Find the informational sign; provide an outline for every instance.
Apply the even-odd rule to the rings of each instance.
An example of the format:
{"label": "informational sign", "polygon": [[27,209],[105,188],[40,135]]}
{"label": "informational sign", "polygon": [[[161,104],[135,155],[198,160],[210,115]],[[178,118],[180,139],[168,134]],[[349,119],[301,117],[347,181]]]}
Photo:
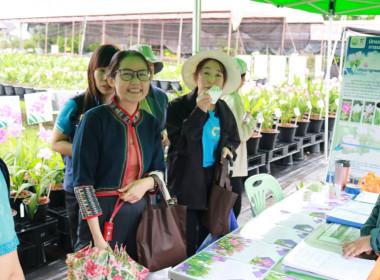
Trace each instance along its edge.
{"label": "informational sign", "polygon": [[286,79],[286,56],[270,56],[270,82],[273,84],[279,84],[283,83]]}
{"label": "informational sign", "polygon": [[0,128],[6,127],[13,124],[22,124],[22,118],[20,104],[20,100],[19,96],[1,96],[0,99]]}
{"label": "informational sign", "polygon": [[253,76],[257,78],[264,78],[268,77],[268,56],[266,55],[254,55],[254,69]]}
{"label": "informational sign", "polygon": [[27,117],[27,124],[33,124],[45,122],[53,120],[52,111],[52,107],[51,94],[48,92],[38,92],[40,93],[24,94],[25,101],[25,105]]}
{"label": "informational sign", "polygon": [[288,80],[289,84],[293,84],[294,80],[295,77],[300,78],[300,80],[303,84],[305,81],[305,76],[309,71],[307,68],[307,57],[305,56],[291,55],[289,58],[289,71]]}
{"label": "informational sign", "polygon": [[349,160],[351,165],[350,170],[350,179],[358,180],[369,172],[373,172],[380,177],[380,96],[379,92],[380,84],[380,37],[349,37],[343,70],[343,78],[337,115],[330,156],[330,167],[334,165],[335,160],[340,159]]}

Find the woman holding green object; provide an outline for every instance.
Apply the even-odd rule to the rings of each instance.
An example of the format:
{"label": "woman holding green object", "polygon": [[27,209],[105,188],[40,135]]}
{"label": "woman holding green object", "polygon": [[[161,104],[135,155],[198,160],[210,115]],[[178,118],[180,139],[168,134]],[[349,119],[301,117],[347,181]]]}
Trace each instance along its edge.
{"label": "woman holding green object", "polygon": [[[168,108],[166,128],[170,142],[167,159],[168,177],[168,186],[171,193],[177,197],[179,204],[187,206],[187,250],[188,256],[193,255],[209,233],[201,221],[202,215],[207,208],[209,195],[215,176],[215,171],[220,165],[221,159],[229,156],[233,158],[240,141],[235,120],[231,111],[224,101],[220,99],[220,94],[227,95],[236,90],[240,83],[240,73],[235,61],[228,55],[220,51],[204,51],[193,56],[186,61],[182,68],[182,76],[187,86],[193,91],[170,102]],[[215,87],[219,87],[214,92]]]}

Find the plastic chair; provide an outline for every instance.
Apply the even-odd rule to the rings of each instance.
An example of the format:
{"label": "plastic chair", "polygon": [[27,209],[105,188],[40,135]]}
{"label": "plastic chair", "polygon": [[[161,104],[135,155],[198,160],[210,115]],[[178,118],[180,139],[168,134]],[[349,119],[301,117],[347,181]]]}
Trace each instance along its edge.
{"label": "plastic chair", "polygon": [[285,198],[281,187],[277,180],[273,176],[266,174],[257,174],[259,175],[254,175],[250,177],[246,180],[244,184],[246,193],[248,197],[250,204],[252,213],[254,217],[258,215],[265,210],[266,206],[266,195],[267,191],[271,191],[277,202],[278,202]]}

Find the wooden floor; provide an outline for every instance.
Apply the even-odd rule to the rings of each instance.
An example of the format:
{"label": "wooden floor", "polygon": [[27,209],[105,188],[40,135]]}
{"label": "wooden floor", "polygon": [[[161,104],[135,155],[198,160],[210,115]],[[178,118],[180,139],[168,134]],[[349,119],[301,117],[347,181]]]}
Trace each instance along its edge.
{"label": "wooden floor", "polygon": [[[305,186],[310,182],[324,180],[325,178],[327,164],[325,163],[323,154],[318,153],[313,155],[305,154],[305,160],[301,162],[294,162],[292,166],[280,166],[273,163],[271,165],[271,175],[276,177],[283,189],[285,196],[287,196],[296,191],[296,187],[299,186],[302,180]],[[24,270],[25,276],[27,280],[55,280],[66,279],[66,275],[65,252],[54,245],[51,245],[46,247],[47,264],[37,268]],[[241,225],[245,224],[252,216],[248,200],[244,193],[243,197],[241,214],[238,218],[238,224]],[[275,200],[272,197],[267,199],[267,208],[274,204]]]}

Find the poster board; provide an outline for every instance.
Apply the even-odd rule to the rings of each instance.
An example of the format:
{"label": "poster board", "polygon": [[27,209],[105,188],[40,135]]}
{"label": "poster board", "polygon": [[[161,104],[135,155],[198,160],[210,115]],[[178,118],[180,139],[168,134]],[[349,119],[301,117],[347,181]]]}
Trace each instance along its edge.
{"label": "poster board", "polygon": [[273,84],[279,84],[283,83],[286,79],[286,66],[287,60],[286,56],[270,56],[270,82]]}
{"label": "poster board", "polygon": [[268,77],[268,56],[266,55],[254,55],[254,69],[253,76],[257,78],[264,78]]}
{"label": "poster board", "polygon": [[333,166],[336,160],[340,159],[349,160],[351,164],[350,171],[350,179],[357,180],[371,171],[380,177],[380,95],[379,91],[380,87],[380,37],[356,37],[349,37],[347,47],[343,70],[343,77],[337,114],[330,155],[329,166]]}
{"label": "poster board", "polygon": [[305,74],[309,72],[307,68],[307,57],[305,56],[291,55],[289,58],[289,71],[288,80],[289,84],[293,84],[295,75],[298,79],[299,77],[301,82],[305,82]]}
{"label": "poster board", "polygon": [[27,118],[27,124],[35,124],[44,122],[53,121],[52,111],[52,107],[51,94],[48,92],[39,92],[37,93],[25,94],[24,96],[25,102],[25,106]]}
{"label": "poster board", "polygon": [[22,123],[22,119],[20,103],[20,97],[18,96],[1,96],[0,99],[0,128],[6,127],[13,124],[17,124],[21,125]]}

